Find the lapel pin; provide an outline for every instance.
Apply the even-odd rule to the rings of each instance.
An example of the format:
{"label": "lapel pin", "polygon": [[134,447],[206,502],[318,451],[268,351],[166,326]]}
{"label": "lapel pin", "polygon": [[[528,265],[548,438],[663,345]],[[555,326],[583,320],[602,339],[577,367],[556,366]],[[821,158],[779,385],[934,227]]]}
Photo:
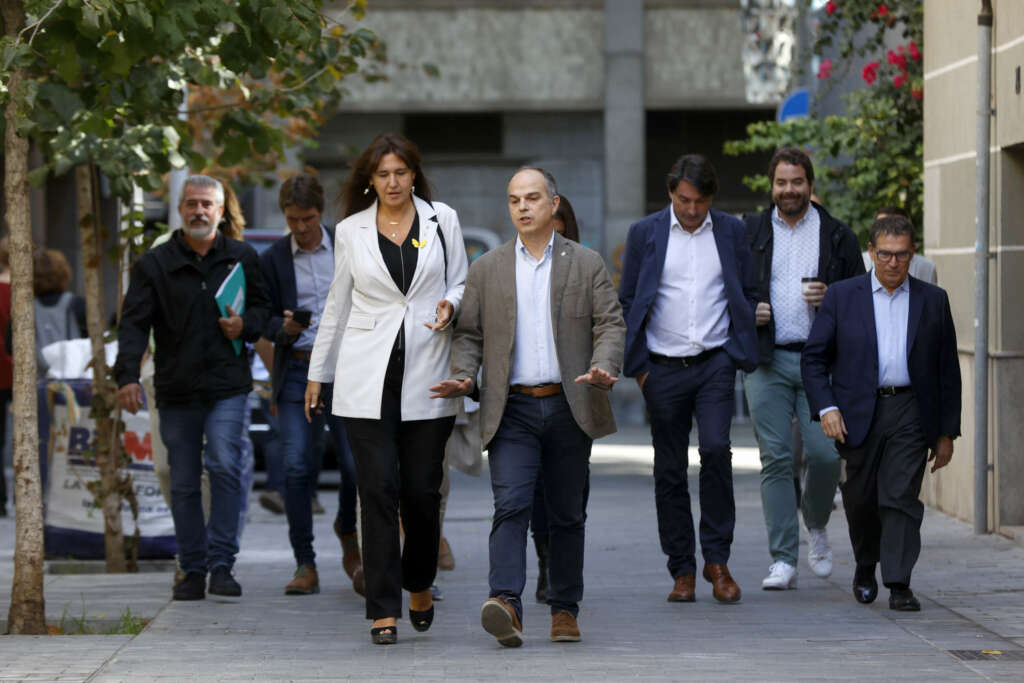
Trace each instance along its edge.
{"label": "lapel pin", "polygon": [[412,243],[415,248],[420,249],[424,247],[426,243],[425,240],[421,241],[415,238],[412,238]]}
{"label": "lapel pin", "polygon": [[560,253],[561,256],[565,256],[566,255],[566,251],[565,253],[564,251]]}

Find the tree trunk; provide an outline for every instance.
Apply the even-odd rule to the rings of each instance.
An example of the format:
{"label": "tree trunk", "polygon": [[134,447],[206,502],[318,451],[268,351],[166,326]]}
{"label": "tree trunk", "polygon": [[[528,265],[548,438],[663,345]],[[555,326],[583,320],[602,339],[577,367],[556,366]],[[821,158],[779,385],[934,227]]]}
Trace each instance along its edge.
{"label": "tree trunk", "polygon": [[[18,313],[12,317],[14,374],[12,403],[14,431],[14,481],[16,528],[12,590],[8,619],[9,632],[13,634],[46,634],[43,588],[43,564],[44,556],[42,498],[38,452],[35,331],[32,246],[27,171],[29,142],[17,134],[16,128],[20,113],[17,104],[25,74],[20,68],[12,73],[8,86],[10,97],[5,114],[5,173],[4,184],[9,234],[12,298],[11,310]],[[3,0],[1,6],[7,35],[15,35],[24,22],[24,13],[21,1]]]}
{"label": "tree trunk", "polygon": [[91,344],[93,376],[93,395],[91,413],[95,426],[94,452],[100,475],[98,486],[90,486],[103,515],[104,525],[106,568],[108,572],[126,572],[126,562],[121,512],[122,498],[122,483],[120,475],[121,454],[120,443],[115,425],[116,401],[116,389],[109,378],[104,349],[104,333],[105,319],[102,296],[102,249],[97,214],[94,210],[94,193],[92,170],[89,165],[81,165],[76,168],[75,176],[88,331]]}

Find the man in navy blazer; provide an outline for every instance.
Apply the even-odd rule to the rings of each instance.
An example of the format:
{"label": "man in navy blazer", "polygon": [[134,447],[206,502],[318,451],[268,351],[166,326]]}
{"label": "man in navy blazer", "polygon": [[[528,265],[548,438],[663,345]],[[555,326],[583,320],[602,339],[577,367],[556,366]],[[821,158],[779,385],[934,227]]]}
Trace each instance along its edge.
{"label": "man in navy blazer", "polygon": [[719,185],[712,165],[702,155],[692,154],[681,157],[666,175],[670,206],[631,225],[624,254],[620,298],[627,327],[624,373],[637,379],[650,413],[654,451],[655,495],[661,546],[668,558],[667,567],[675,582],[668,601],[693,602],[696,566],[694,532],[687,478],[689,432],[694,415],[699,423],[701,535],[704,578],[712,583],[714,597],[723,602],[738,602],[742,593],[727,569],[735,522],[729,433],[733,406],[736,367],[751,371],[757,365],[757,340],[754,321],[755,291],[749,286],[750,254],[742,220],[709,208]]}
{"label": "man in navy blazer", "polygon": [[945,290],[907,275],[913,253],[913,225],[903,216],[890,216],[874,221],[868,245],[874,264],[873,272],[834,284],[826,293],[813,324],[801,360],[802,374],[813,417],[820,419],[825,435],[836,440],[839,454],[847,462],[843,498],[856,562],[853,589],[857,601],[870,604],[876,596],[875,564],[880,562],[883,582],[890,590],[890,609],[918,612],[920,605],[909,587],[912,570],[920,551],[920,527],[924,512],[919,497],[926,461],[934,459],[933,472],[949,463],[953,453],[953,439],[960,435],[961,381],[954,326]]}
{"label": "man in navy blazer", "polygon": [[[278,412],[285,469],[285,510],[289,525],[289,537],[297,565],[295,576],[285,589],[286,594],[298,595],[320,592],[313,548],[312,500],[314,495],[318,469],[313,462],[313,440],[323,435],[326,423],[335,444],[341,475],[338,513],[333,526],[343,549],[343,567],[359,593],[363,590],[361,559],[356,531],[356,488],[354,463],[341,418],[331,414],[329,409],[321,409],[310,423],[306,421],[304,406],[310,355],[334,273],[334,231],[321,223],[324,201],[323,189],[315,177],[304,174],[287,179],[281,186],[279,204],[289,226],[289,234],[274,242],[261,256],[261,265],[271,304],[271,315],[263,335],[274,344],[274,358],[271,373],[271,404]],[[329,399],[331,391],[320,393]]]}

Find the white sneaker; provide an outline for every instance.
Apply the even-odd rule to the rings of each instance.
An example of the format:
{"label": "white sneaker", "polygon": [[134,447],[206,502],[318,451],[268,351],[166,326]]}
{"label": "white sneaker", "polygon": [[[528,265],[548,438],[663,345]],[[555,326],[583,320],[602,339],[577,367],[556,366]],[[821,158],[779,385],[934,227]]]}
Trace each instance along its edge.
{"label": "white sneaker", "polygon": [[796,567],[784,562],[779,561],[772,564],[769,569],[769,574],[762,582],[762,588],[765,590],[778,590],[795,589],[797,586],[797,571]]}
{"label": "white sneaker", "polygon": [[833,570],[833,557],[826,529],[808,529],[809,540],[808,563],[813,573],[820,578],[828,578]]}

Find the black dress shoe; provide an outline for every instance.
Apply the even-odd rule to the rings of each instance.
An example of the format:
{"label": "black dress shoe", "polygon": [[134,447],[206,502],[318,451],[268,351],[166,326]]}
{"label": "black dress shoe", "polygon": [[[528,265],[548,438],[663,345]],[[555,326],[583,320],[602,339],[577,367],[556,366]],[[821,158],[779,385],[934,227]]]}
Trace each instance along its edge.
{"label": "black dress shoe", "polygon": [[889,609],[899,611],[911,611],[916,612],[921,610],[921,604],[908,587],[906,590],[893,589],[890,594],[889,601]]}
{"label": "black dress shoe", "polygon": [[874,564],[869,567],[858,566],[855,572],[852,588],[855,599],[862,604],[870,604],[876,599],[878,592],[878,585],[874,575],[875,571]]}
{"label": "black dress shoe", "polygon": [[183,601],[192,600],[202,600],[205,596],[205,582],[203,574],[199,572],[189,572],[173,589],[173,600]]}
{"label": "black dress shoe", "polygon": [[228,567],[222,565],[213,568],[210,577],[208,591],[211,595],[217,595],[231,597],[237,597],[242,595],[242,589],[240,585],[233,577]]}

